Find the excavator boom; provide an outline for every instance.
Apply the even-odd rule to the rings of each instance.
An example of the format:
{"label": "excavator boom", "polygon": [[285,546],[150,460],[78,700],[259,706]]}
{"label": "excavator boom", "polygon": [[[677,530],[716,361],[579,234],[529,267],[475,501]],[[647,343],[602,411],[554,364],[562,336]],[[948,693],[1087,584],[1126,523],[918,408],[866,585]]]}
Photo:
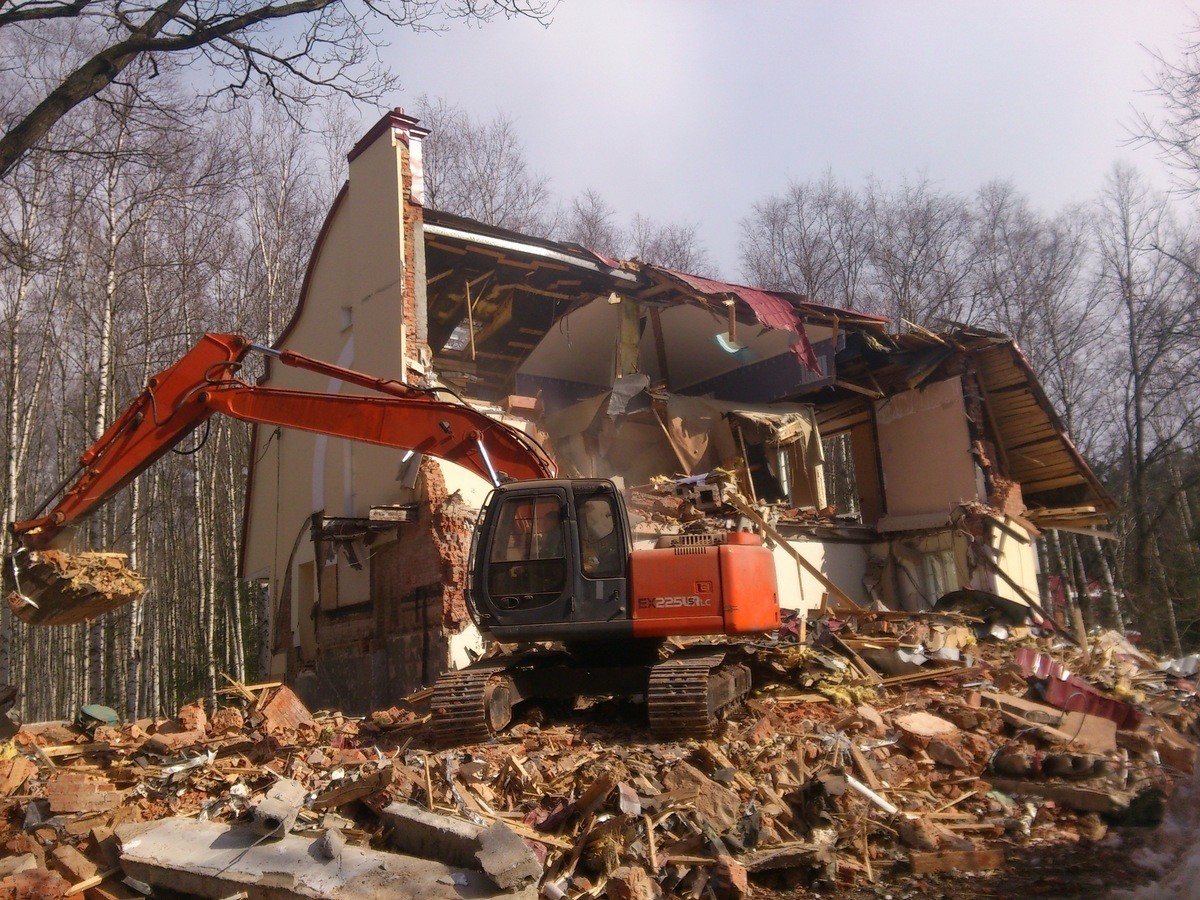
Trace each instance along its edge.
{"label": "excavator boom", "polygon": [[[172,367],[151,378],[147,387],[81,457],[61,499],[44,514],[52,496],[32,519],[11,524],[22,545],[18,555],[48,549],[61,532],[94,510],[217,413],[254,423],[275,425],[423,453],[464,466],[497,485],[503,480],[553,477],[556,466],[530,437],[464,404],[435,400],[434,391],[418,389],[393,380],[381,379],[293,353],[258,347],[238,335],[208,334]],[[66,623],[90,617],[115,605],[103,596],[73,597],[57,604],[54,616],[45,616],[38,598],[62,600],[68,585],[55,584],[55,573],[63,568],[27,566],[24,575],[15,561],[19,591],[9,600],[15,614],[26,621]],[[253,350],[269,353],[284,363],[388,395],[370,396],[279,389],[248,384],[237,376],[243,360]]]}

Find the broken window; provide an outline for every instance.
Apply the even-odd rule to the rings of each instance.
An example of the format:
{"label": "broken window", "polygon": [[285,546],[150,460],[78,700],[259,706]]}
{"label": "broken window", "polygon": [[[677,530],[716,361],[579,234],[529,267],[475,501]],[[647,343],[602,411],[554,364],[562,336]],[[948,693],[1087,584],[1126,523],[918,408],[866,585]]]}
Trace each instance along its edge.
{"label": "broken window", "polygon": [[822,437],[821,441],[824,458],[824,484],[827,503],[835,508],[837,515],[851,516],[862,520],[861,505],[853,452],[852,431],[845,431],[837,434]]}

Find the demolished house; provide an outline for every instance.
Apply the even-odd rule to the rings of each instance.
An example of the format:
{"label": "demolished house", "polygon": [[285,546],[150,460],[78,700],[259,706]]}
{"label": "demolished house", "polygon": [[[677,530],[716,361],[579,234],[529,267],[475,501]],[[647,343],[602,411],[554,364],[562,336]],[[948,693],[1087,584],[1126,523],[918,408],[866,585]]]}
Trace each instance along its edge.
{"label": "demolished house", "polygon": [[[636,541],[654,542],[660,534],[734,525],[721,513],[730,495],[751,498],[739,514],[772,538],[784,609],[877,607],[918,612],[963,589],[1040,612],[1035,540],[1041,528],[1091,528],[1103,522],[1113,504],[1068,437],[1019,348],[1007,337],[967,328],[896,335],[884,318],[816,304],[794,294],[730,284],[639,262],[610,260],[579,246],[530,237],[423,207],[422,127],[398,110],[383,117],[350,152],[349,174],[314,247],[295,315],[277,345],[418,385],[437,383],[543,441],[564,476],[612,477],[627,497]],[[289,682],[309,704],[359,712],[382,708],[483,649],[463,599],[473,523],[491,485],[452,463],[330,437],[255,427],[241,571],[270,594],[271,676]],[[273,387],[337,391],[340,383],[311,372],[271,366],[263,381]]]}
{"label": "demolished house", "polygon": [[[243,568],[270,592],[274,678],[259,685],[236,682],[165,717],[121,724],[106,707],[86,706],[74,722],[13,723],[14,690],[0,694],[0,897],[481,897],[610,898],[790,896],[806,889],[866,896],[1096,896],[1118,877],[1140,897],[1191,894],[1199,786],[1196,687],[1180,666],[1152,658],[1115,632],[1091,635],[1082,647],[1040,621],[1034,540],[1041,528],[1095,529],[1112,505],[1066,435],[1017,347],[1006,337],[967,329],[892,335],[882,319],[590,252],[423,209],[420,200],[420,128],[398,112],[384,118],[353,151],[350,177],[315,247],[299,310],[279,344],[420,385],[435,381],[543,441],[566,476],[614,476],[625,494],[637,542],[701,530],[751,527],[770,541],[785,613],[779,628],[737,646],[756,688],[710,735],[648,740],[629,695],[529,710],[501,733],[447,747],[437,731],[436,675],[481,649],[462,597],[475,515],[490,488],[482,477],[452,463],[303,432],[256,429]],[[272,386],[338,391],[322,373],[290,368],[265,373]]]}

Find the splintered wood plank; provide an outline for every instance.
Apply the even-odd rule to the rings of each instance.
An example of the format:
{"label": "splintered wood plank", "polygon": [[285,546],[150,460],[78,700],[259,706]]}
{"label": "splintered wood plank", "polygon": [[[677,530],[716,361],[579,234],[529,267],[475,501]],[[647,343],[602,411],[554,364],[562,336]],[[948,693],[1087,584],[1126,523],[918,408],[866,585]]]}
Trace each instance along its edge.
{"label": "splintered wood plank", "polygon": [[917,852],[910,853],[910,863],[913,874],[926,874],[956,871],[985,871],[1003,868],[1005,861],[1004,851],[1000,849],[985,850]]}

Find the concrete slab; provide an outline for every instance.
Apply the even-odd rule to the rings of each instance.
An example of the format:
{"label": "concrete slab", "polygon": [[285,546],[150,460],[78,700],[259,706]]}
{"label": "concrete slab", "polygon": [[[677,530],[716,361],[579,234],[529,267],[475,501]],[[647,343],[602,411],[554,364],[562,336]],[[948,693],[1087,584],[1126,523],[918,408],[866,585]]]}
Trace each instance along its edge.
{"label": "concrete slab", "polygon": [[436,859],[448,864],[474,868],[477,864],[476,855],[481,848],[480,835],[485,829],[466,820],[437,814],[411,804],[395,802],[382,809],[382,818],[390,825],[390,844],[401,852],[429,859]]}
{"label": "concrete slab", "polygon": [[[285,900],[320,897],[335,900],[364,900],[385,896],[419,897],[449,900],[501,896],[483,873],[428,860],[347,846],[332,860],[322,852],[321,840],[290,835],[278,840],[256,844],[260,837],[247,829],[174,817],[152,823],[121,826],[117,830],[123,870],[140,881],[205,898],[220,898],[243,892],[251,900]],[[534,900],[537,889],[502,895]]]}

